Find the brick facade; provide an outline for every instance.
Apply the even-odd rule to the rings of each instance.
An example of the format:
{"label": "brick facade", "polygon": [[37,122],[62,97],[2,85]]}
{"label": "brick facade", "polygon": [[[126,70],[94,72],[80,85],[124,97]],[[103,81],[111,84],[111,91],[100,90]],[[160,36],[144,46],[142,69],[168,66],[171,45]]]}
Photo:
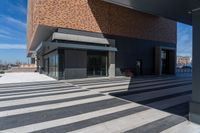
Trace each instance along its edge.
{"label": "brick facade", "polygon": [[81,30],[95,32],[103,33],[112,35],[116,35],[130,37],[141,39],[160,41],[172,43],[176,43],[176,22],[167,19],[154,16],[147,14],[142,13],[131,9],[126,8],[112,4],[107,3],[100,0],[29,0],[28,30],[28,44],[30,45],[38,24],[43,25]]}

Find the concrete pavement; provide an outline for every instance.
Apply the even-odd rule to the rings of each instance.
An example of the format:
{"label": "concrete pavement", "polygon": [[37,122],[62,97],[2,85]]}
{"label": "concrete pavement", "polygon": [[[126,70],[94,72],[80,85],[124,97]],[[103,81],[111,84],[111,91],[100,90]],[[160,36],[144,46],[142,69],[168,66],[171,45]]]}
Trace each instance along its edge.
{"label": "concrete pavement", "polygon": [[[200,126],[189,122],[186,118],[168,113],[133,102],[122,99],[114,96],[108,95],[108,92],[102,93],[100,89],[106,90],[106,83],[109,87],[113,87],[111,83],[118,87],[125,84],[130,79],[120,77],[122,78],[115,78],[111,79],[105,78],[97,80],[90,79],[90,80],[85,79],[76,81],[73,81],[73,84],[65,81],[53,81],[25,83],[7,84],[0,85],[0,133],[26,133],[30,132],[39,133],[61,133],[72,132],[89,133],[87,132],[98,133],[128,132],[135,133],[156,133],[160,132],[167,133],[171,132],[178,133],[198,133],[200,130]],[[156,78],[152,79],[138,79],[134,81],[139,90],[139,88],[147,93],[145,89],[141,89],[146,86],[144,82],[150,83],[154,80],[161,82],[158,86],[165,81],[160,78]],[[115,90],[109,89],[110,93],[119,93]],[[161,90],[167,94],[165,95],[171,94],[171,91]],[[159,94],[158,89],[156,89],[157,91],[149,97]],[[190,82],[190,79],[184,79],[183,83]],[[171,79],[172,82],[179,79]],[[182,91],[176,91],[177,94]],[[166,81],[168,85],[170,81]],[[187,92],[187,89],[182,90]],[[136,97],[139,99],[140,95]],[[102,87],[98,85],[100,83]],[[133,89],[131,93],[133,95]],[[181,84],[182,80],[180,80]]]}

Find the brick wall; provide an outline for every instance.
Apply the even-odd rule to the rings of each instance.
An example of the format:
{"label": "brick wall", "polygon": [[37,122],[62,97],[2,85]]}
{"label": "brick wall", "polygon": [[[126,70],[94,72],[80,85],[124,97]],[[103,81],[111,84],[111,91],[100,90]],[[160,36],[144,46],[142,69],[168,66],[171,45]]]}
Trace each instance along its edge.
{"label": "brick wall", "polygon": [[97,32],[114,35],[124,36],[142,39],[161,41],[165,42],[176,43],[176,22],[167,19],[154,16],[123,7],[107,3],[100,0],[29,0],[29,5],[28,28],[28,40],[29,44],[30,44],[38,24],[56,27],[68,28],[73,29],[82,30],[86,31]]}

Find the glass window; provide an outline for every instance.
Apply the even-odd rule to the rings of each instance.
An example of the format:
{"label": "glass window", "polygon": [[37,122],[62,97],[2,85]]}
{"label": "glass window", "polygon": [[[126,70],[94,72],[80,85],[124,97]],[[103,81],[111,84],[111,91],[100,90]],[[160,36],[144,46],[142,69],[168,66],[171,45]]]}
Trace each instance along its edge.
{"label": "glass window", "polygon": [[161,53],[161,57],[162,59],[166,59],[166,51],[162,50]]}
{"label": "glass window", "polygon": [[49,76],[56,78],[58,78],[58,55],[53,55],[49,56]]}

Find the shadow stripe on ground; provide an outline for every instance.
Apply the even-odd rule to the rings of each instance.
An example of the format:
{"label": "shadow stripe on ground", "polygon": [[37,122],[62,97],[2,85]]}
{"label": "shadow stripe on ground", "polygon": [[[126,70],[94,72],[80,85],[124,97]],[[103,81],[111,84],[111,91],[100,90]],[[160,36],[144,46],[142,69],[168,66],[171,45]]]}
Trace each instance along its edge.
{"label": "shadow stripe on ground", "polygon": [[[192,94],[192,91],[185,91],[187,92],[183,92],[169,95],[159,97],[155,98],[153,98],[146,100],[141,101],[137,101],[138,103],[146,105],[144,104],[147,104],[152,103],[158,101],[162,101],[163,100],[172,98],[185,95]],[[127,100],[129,100],[124,97],[122,98]]]}
{"label": "shadow stripe on ground", "polygon": [[189,113],[188,115],[189,109],[189,102],[185,102],[185,103],[178,104],[174,106],[164,109],[164,111],[169,112],[173,114],[174,114],[186,117],[188,120],[189,118],[188,117]]}
{"label": "shadow stripe on ground", "polygon": [[40,91],[35,90],[27,92],[12,93],[3,94],[1,95],[0,93],[0,99],[3,97],[16,97],[14,96],[18,97],[17,96],[25,95],[29,95],[33,94],[34,95],[42,93],[51,93],[59,91],[72,90],[73,89],[74,90],[79,89],[81,88],[74,87],[71,87],[67,88],[56,88],[48,90],[49,89],[45,90],[38,90]]}
{"label": "shadow stripe on ground", "polygon": [[[56,87],[47,87],[39,89],[28,89],[28,88],[24,90],[8,91],[0,91],[0,94],[13,93],[25,92],[34,91],[47,90],[49,90],[59,88],[72,87],[75,87],[73,86],[60,86]],[[69,88],[69,89],[70,89],[71,88]],[[67,89],[66,88],[66,90],[67,90]]]}
{"label": "shadow stripe on ground", "polygon": [[17,86],[19,87],[5,88],[0,88],[0,92],[7,91],[14,91],[21,90],[34,89],[47,88],[51,87],[49,88],[54,87],[60,87],[64,86],[62,87],[74,86],[70,84],[56,84],[58,85],[52,84],[54,85],[51,84],[49,85],[43,85],[29,86],[21,87]]}
{"label": "shadow stripe on ground", "polygon": [[124,96],[121,96],[121,98],[127,98],[132,101],[143,101],[155,98],[162,97],[168,95],[170,95],[184,92],[189,91],[191,91],[191,85],[187,86],[181,86],[181,88],[179,87],[165,89],[152,91],[151,92],[147,92],[136,94]]}
{"label": "shadow stripe on ground", "polygon": [[95,125],[106,122],[107,121],[109,121],[120,118],[121,117],[123,117],[140,112],[145,111],[149,109],[150,109],[150,108],[142,106],[138,106],[140,107],[136,107],[129,109],[125,110],[110,114],[101,116],[99,117],[94,118],[82,121],[81,121],[67,125],[61,126],[56,127],[48,129],[35,132],[33,133],[42,133],[46,132],[50,133],[54,133],[58,131],[60,132],[58,133],[64,133],[73,131],[77,130],[94,125]]}
{"label": "shadow stripe on ground", "polygon": [[4,101],[15,100],[23,99],[32,98],[41,97],[46,96],[50,96],[64,94],[76,93],[77,91],[77,93],[80,92],[85,92],[90,90],[76,90],[72,91],[62,92],[50,94],[44,94],[32,96],[26,96],[15,98],[10,98],[0,99],[0,102]]}
{"label": "shadow stripe on ground", "polygon": [[96,102],[91,102],[83,104],[66,107],[61,108],[52,110],[41,111],[30,113],[17,115],[15,116],[1,117],[0,126],[0,130],[3,130],[18,127],[36,123],[48,121],[57,119],[62,118],[64,118],[82,114],[98,110],[122,105],[130,103],[125,101],[124,101],[116,99],[117,98],[113,98],[111,99],[98,101]]}
{"label": "shadow stripe on ground", "polygon": [[[123,81],[116,81],[118,82],[112,81],[108,81],[103,83],[103,84],[107,85],[105,84],[112,84],[114,85],[119,83],[120,84],[121,82],[122,86],[124,82],[124,86],[126,84],[133,85],[144,84],[158,82],[163,82],[161,81],[165,82],[166,80],[166,82],[175,80],[178,81],[187,81],[185,80],[191,81],[191,79],[187,79],[183,78],[185,79],[170,78],[168,79],[156,79],[158,80],[152,79],[154,80],[150,79],[152,80],[140,81],[131,80]],[[77,85],[85,87],[90,86],[101,85],[102,83],[102,82],[95,81],[97,82],[95,83],[83,84],[79,85],[81,84],[75,84]]]}
{"label": "shadow stripe on ground", "polygon": [[64,102],[74,101],[77,100],[90,98],[104,96],[103,94],[93,94],[91,95],[81,96],[70,98],[61,99],[57,100],[46,101],[44,102],[40,102],[28,104],[18,105],[5,107],[1,107],[0,110],[1,111],[5,111],[17,109],[24,108],[39,106],[44,105],[59,103]]}
{"label": "shadow stripe on ground", "polygon": [[[90,80],[86,79],[84,79],[81,81],[68,81],[69,83],[83,85],[81,84],[86,84],[98,82],[104,83],[105,81],[105,83],[110,81],[110,82],[114,81],[118,82],[125,81],[129,81],[132,79],[129,77],[124,77],[120,78],[113,78],[99,79],[95,79],[95,78]],[[151,80],[153,79],[151,78],[134,78],[135,83],[136,82],[138,82],[142,81],[143,82],[147,80]],[[173,78],[175,77],[156,77],[152,80],[161,79],[166,79]]]}
{"label": "shadow stripe on ground", "polygon": [[63,81],[46,81],[42,82],[33,82],[19,83],[14,83],[0,84],[0,88],[5,88],[18,87],[18,86],[21,87],[29,86],[42,85],[46,85],[55,84],[66,83]]}
{"label": "shadow stripe on ground", "polygon": [[156,90],[160,90],[170,88],[178,87],[187,85],[191,85],[193,83],[189,82],[187,83],[183,83],[171,85],[167,85],[159,86],[155,87],[147,88],[141,90],[137,88],[137,90],[133,90],[136,88],[132,88],[128,91],[121,92],[111,93],[111,95],[118,97],[128,95],[136,94],[140,93],[153,91]]}
{"label": "shadow stripe on ground", "polygon": [[136,83],[142,83],[156,81],[154,82],[158,81],[167,80],[182,79],[190,79],[192,78],[187,78],[186,76],[186,78],[170,77],[163,77],[165,78],[161,77],[154,77],[156,78],[151,79],[153,78],[146,78],[144,79],[140,78],[142,79],[135,78],[137,79],[133,78],[128,78],[127,80],[127,78],[119,80],[120,79],[114,79],[116,78],[112,79],[108,79],[110,78],[106,79],[102,80],[104,81],[96,79],[88,81],[89,80],[84,80],[80,83],[74,82],[70,81],[72,82],[68,82],[70,83],[82,86],[86,85],[99,84],[97,83],[102,84],[102,83],[104,84],[109,83],[113,83],[117,82],[115,83],[121,82],[132,81]]}
{"label": "shadow stripe on ground", "polygon": [[169,128],[179,124],[187,120],[182,117],[177,116],[173,115],[171,115],[166,117],[155,121],[144,125],[139,127],[125,132],[126,133],[158,133],[163,131]]}

